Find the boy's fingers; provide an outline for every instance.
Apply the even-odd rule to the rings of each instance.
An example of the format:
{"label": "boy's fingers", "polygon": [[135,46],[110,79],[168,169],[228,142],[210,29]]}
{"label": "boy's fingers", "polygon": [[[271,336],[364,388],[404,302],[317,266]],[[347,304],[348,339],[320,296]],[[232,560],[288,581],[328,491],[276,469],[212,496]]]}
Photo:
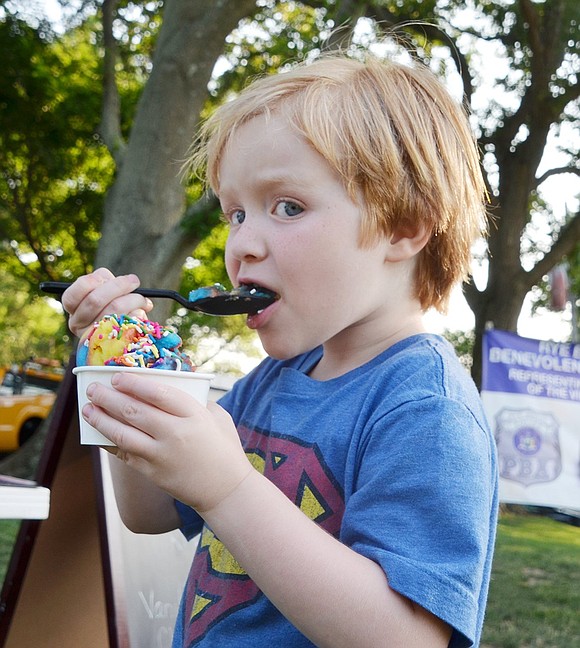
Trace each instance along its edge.
{"label": "boy's fingers", "polygon": [[79,278],[68,288],[64,292],[62,296],[62,301],[63,307],[68,313],[73,314],[81,302],[94,290],[101,285],[114,279],[114,275],[106,268],[99,268],[92,273],[83,276]]}
{"label": "boy's fingers", "polygon": [[[106,408],[118,406],[115,391],[135,398],[143,404],[139,411],[145,416],[144,424],[150,423],[151,412],[155,408],[178,417],[188,417],[199,411],[200,406],[194,398],[189,396],[183,391],[163,382],[157,375],[153,378],[127,373],[113,375],[112,384],[114,391],[104,389],[100,390],[96,384],[93,392],[98,392],[97,397],[101,405],[101,399],[106,399]],[[127,411],[133,425],[133,418],[137,415],[132,411]],[[168,379],[171,380],[171,372],[168,371]],[[91,393],[90,400],[96,401]],[[119,415],[125,416],[119,411]]]}
{"label": "boy's fingers", "polygon": [[130,453],[136,452],[142,456],[146,454],[151,447],[153,440],[144,430],[136,431],[140,429],[134,421],[128,422],[124,422],[116,418],[112,418],[106,408],[89,404],[83,407],[82,414],[86,421],[91,425],[97,429],[116,446],[110,450],[115,454],[118,454],[119,450]]}
{"label": "boy's fingers", "polygon": [[143,315],[153,307],[149,299],[131,292],[139,286],[139,278],[133,274],[116,277],[106,269],[102,268],[77,280],[63,293],[62,300],[63,308],[70,314],[69,325],[71,329],[75,334],[79,335],[96,320],[100,319],[103,315],[112,313],[127,314],[133,313]]}

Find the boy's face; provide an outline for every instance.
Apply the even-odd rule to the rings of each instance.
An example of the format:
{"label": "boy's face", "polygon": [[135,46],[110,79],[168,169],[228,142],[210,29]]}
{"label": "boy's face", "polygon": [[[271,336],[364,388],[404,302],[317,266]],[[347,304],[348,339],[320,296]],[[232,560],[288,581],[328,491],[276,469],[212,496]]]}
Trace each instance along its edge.
{"label": "boy's face", "polygon": [[388,330],[382,326],[389,317],[389,292],[393,282],[392,272],[385,261],[386,239],[371,248],[359,248],[358,240],[362,214],[359,206],[350,199],[340,180],[323,158],[291,127],[283,116],[274,114],[269,117],[258,116],[239,128],[225,152],[220,167],[219,199],[230,228],[226,249],[226,268],[234,285],[253,283],[275,291],[280,299],[260,313],[248,317],[248,326],[257,330],[266,351],[275,358],[289,358],[325,343],[325,354],[333,348],[344,351],[366,344],[365,335]]}

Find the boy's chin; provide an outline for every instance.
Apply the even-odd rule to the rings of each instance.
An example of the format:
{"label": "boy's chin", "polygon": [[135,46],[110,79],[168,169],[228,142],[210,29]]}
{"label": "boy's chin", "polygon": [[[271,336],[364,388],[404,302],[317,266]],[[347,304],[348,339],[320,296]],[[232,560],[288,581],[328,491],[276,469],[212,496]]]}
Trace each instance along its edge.
{"label": "boy's chin", "polygon": [[289,360],[297,356],[313,350],[318,345],[312,346],[307,346],[283,344],[273,344],[261,339],[264,350],[268,356],[276,360],[284,361],[285,360]]}

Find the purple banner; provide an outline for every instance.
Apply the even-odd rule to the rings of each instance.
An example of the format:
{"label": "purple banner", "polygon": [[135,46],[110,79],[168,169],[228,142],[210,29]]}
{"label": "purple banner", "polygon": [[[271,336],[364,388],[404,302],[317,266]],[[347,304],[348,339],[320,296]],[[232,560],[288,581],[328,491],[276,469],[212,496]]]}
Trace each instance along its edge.
{"label": "purple banner", "polygon": [[483,340],[483,357],[482,390],[509,393],[515,393],[547,398],[580,402],[580,344],[564,343],[535,340],[521,337],[514,333],[495,329],[485,332]]}

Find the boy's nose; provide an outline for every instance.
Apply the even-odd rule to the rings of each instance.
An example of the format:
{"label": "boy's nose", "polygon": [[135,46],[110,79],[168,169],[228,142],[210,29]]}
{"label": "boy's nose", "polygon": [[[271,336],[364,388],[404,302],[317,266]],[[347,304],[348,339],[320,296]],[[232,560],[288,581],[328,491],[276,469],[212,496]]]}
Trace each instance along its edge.
{"label": "boy's nose", "polygon": [[246,216],[246,220],[238,227],[230,231],[227,242],[226,249],[227,253],[239,261],[254,261],[263,259],[266,255],[266,242],[261,232],[252,223],[251,219]]}

